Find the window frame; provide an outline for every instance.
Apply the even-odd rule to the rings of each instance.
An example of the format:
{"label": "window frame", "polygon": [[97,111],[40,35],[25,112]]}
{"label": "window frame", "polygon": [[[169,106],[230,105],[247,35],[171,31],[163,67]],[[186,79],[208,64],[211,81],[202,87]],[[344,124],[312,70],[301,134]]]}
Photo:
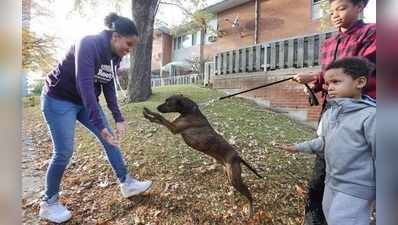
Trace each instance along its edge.
{"label": "window frame", "polygon": [[[322,10],[320,6],[320,5],[322,1],[323,0],[311,0],[311,9],[310,7],[311,12],[310,13],[310,17],[311,21],[313,21],[320,20],[322,17],[322,12],[321,12]],[[319,17],[315,17],[314,14],[314,7],[319,7],[320,15]]]}

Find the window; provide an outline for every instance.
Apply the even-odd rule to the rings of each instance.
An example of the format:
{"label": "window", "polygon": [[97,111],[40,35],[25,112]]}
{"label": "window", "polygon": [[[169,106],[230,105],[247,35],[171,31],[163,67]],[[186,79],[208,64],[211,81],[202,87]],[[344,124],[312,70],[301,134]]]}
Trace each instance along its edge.
{"label": "window", "polygon": [[321,8],[321,0],[311,0],[312,2],[311,14],[312,20],[317,20],[321,18],[323,16],[323,12]]}
{"label": "window", "polygon": [[364,20],[365,18],[363,9],[359,16],[359,19]]}
{"label": "window", "polygon": [[173,41],[173,49],[176,50],[177,48],[177,38],[174,38]]}
{"label": "window", "polygon": [[177,49],[180,49],[181,48],[182,40],[181,36],[180,36],[178,37],[177,38]]}
{"label": "window", "polygon": [[193,33],[192,34],[192,46],[196,45],[197,41],[197,33],[195,32]]}
{"label": "window", "polygon": [[[217,18],[215,19],[210,20],[208,24],[213,30],[217,30],[218,25],[217,20]],[[206,44],[210,43],[208,38],[210,37],[208,36],[213,36],[215,35],[210,33],[212,32],[209,32],[205,34],[205,44]]]}
{"label": "window", "polygon": [[189,35],[183,35],[182,38],[182,47],[184,48],[188,48],[192,46],[192,42],[191,37],[193,36]]}

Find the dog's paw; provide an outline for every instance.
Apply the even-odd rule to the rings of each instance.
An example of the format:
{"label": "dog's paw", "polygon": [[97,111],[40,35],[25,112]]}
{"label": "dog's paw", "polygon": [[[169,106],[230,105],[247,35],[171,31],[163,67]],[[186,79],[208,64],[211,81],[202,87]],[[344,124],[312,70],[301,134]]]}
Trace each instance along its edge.
{"label": "dog's paw", "polygon": [[143,108],[143,113],[149,114],[153,113],[146,107]]}
{"label": "dog's paw", "polygon": [[150,115],[145,112],[143,112],[143,114],[144,118],[148,119],[148,120],[152,118]]}
{"label": "dog's paw", "polygon": [[143,112],[142,113],[144,117],[148,119],[154,117],[152,116],[151,115],[148,111],[148,110],[144,108]]}
{"label": "dog's paw", "polygon": [[158,123],[159,121],[155,118],[147,116],[144,115],[144,117],[148,120],[153,123]]}
{"label": "dog's paw", "polygon": [[145,112],[143,112],[143,114],[144,118],[150,120],[152,122],[154,122],[155,118],[151,115]]}
{"label": "dog's paw", "polygon": [[161,122],[161,119],[159,114],[155,113],[152,112],[147,109],[144,108],[143,114],[144,118],[150,121],[150,122],[159,123]]}
{"label": "dog's paw", "polygon": [[145,117],[153,117],[153,112],[148,109],[149,108],[144,107],[143,114]]}
{"label": "dog's paw", "polygon": [[151,111],[148,109],[146,109],[144,108],[146,114],[150,115],[156,118],[160,118],[159,119],[163,118],[162,115],[156,112]]}
{"label": "dog's paw", "polygon": [[143,112],[149,115],[155,116],[159,116],[161,115],[157,113],[152,111],[145,107],[144,106],[144,111]]}

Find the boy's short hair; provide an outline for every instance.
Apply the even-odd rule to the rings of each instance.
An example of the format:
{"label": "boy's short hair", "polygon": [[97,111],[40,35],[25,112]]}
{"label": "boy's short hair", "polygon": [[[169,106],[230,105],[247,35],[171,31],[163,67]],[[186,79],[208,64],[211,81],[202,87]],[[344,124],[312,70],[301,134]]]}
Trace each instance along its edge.
{"label": "boy's short hair", "polygon": [[370,61],[363,57],[346,57],[348,58],[343,58],[335,61],[331,63],[326,67],[326,71],[332,69],[343,69],[344,73],[350,76],[354,79],[363,76],[367,78],[371,73],[373,71],[374,67]]}
{"label": "boy's short hair", "polygon": [[[369,0],[350,0],[354,5],[358,5],[358,4],[362,3],[365,8]],[[329,4],[330,3],[332,2],[336,0],[329,0]]]}

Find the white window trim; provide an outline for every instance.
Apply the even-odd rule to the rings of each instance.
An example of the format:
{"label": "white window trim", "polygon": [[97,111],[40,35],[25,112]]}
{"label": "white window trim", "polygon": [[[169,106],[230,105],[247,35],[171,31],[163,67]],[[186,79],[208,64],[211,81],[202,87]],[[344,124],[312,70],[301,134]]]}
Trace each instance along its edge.
{"label": "white window trim", "polygon": [[321,7],[320,6],[322,0],[317,1],[319,2],[313,2],[316,0],[311,0],[311,6],[310,11],[311,9],[310,14],[310,18],[312,21],[319,20],[322,18],[322,12],[320,12],[321,15],[319,17],[315,18],[314,15],[314,7],[319,7],[319,10],[322,11]]}

